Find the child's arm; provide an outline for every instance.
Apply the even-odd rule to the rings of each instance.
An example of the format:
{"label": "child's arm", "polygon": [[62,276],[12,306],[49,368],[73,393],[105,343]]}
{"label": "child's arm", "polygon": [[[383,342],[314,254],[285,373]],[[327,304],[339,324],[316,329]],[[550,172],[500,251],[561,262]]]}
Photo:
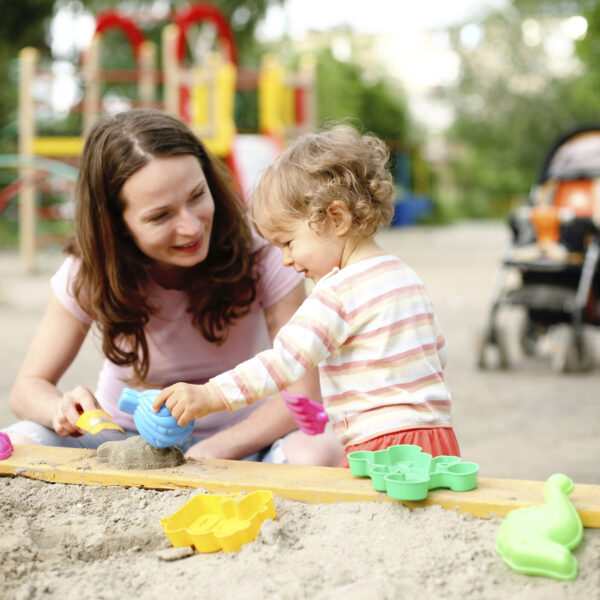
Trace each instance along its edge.
{"label": "child's arm", "polygon": [[279,330],[272,347],[239,364],[233,369],[216,376],[203,386],[181,383],[165,388],[156,398],[153,404],[153,410],[158,411],[163,402],[182,426],[191,420],[225,408],[229,411],[237,410],[278,392],[301,378],[307,370],[316,365],[342,343],[347,337],[347,325],[343,318],[334,319],[331,308],[335,301],[333,297],[324,303],[313,294],[302,305],[289,322]]}
{"label": "child's arm", "polygon": [[153,403],[153,411],[157,412],[164,403],[180,426],[185,426],[189,421],[226,408],[224,401],[216,386],[209,382],[203,385],[196,385],[184,383],[177,383],[162,390],[156,397]]}
{"label": "child's arm", "polygon": [[209,379],[220,391],[229,411],[238,410],[263,398],[277,393],[300,380],[309,369],[316,366],[339,347],[348,338],[348,325],[343,307],[334,293],[313,290],[312,294],[303,303],[290,320],[279,331],[274,340],[272,348],[262,351],[253,358],[239,364],[233,369]]}

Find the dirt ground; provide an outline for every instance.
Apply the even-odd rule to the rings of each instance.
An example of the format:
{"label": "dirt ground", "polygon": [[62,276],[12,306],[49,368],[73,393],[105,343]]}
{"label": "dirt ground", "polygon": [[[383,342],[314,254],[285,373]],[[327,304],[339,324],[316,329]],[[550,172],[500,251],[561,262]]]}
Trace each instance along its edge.
{"label": "dirt ground", "polygon": [[[158,524],[201,490],[161,491],[53,484],[3,476],[0,480],[0,597],[18,600],[58,599],[81,600],[143,598],[147,600],[208,598],[331,599],[361,600],[365,598],[476,599],[559,600],[600,599],[600,529],[585,529],[582,543],[573,553],[580,567],[577,579],[567,582],[515,573],[504,564],[494,548],[500,519],[483,520],[434,507],[411,510],[397,502],[318,505],[275,499],[277,519],[264,522],[257,540],[232,553],[201,554],[188,548],[172,548]],[[427,286],[449,344],[448,381],[453,394],[455,428],[464,459],[479,463],[481,477],[544,480],[553,473],[563,472],[576,483],[600,484],[600,403],[598,367],[585,375],[554,374],[546,357],[523,357],[517,350],[518,312],[509,312],[504,320],[510,334],[513,368],[509,371],[479,371],[476,367],[477,339],[487,319],[494,277],[509,233],[502,224],[466,223],[443,228],[393,229],[380,235],[380,242],[415,268]],[[16,253],[0,252],[0,397],[0,428],[13,421],[8,405],[9,388],[49,296],[48,279],[62,259],[59,250],[41,252],[36,275],[23,275]],[[93,389],[101,358],[90,339],[60,386],[88,385]],[[590,332],[593,344],[598,348],[597,332]]]}
{"label": "dirt ground", "polygon": [[[384,247],[402,258],[419,273],[429,291],[449,345],[449,358],[446,373],[453,396],[455,429],[464,459],[480,464],[482,476],[521,479],[545,480],[552,473],[561,472],[580,483],[600,483],[600,355],[597,330],[588,332],[597,351],[594,369],[584,374],[554,374],[547,356],[525,357],[518,347],[517,339],[520,315],[516,309],[505,311],[502,321],[506,321],[513,367],[508,371],[481,371],[476,368],[477,342],[488,317],[493,284],[508,237],[508,228],[503,224],[476,222],[438,228],[392,228],[378,237]],[[2,340],[0,347],[0,427],[6,426],[14,420],[7,403],[9,390],[30,339],[43,313],[49,292],[48,279],[61,260],[60,248],[53,248],[40,253],[37,258],[38,270],[34,275],[24,275],[15,252],[0,252],[0,329]],[[81,383],[94,389],[101,360],[94,341],[91,337],[61,384],[64,389]]]}

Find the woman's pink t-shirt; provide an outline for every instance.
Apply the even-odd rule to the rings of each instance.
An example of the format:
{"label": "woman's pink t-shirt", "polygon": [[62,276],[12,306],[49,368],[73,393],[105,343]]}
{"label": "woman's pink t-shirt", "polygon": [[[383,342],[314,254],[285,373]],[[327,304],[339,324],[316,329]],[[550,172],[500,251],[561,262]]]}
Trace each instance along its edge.
{"label": "woman's pink t-shirt", "polygon": [[[221,346],[208,342],[192,324],[191,315],[187,312],[188,302],[186,294],[182,291],[162,288],[153,281],[150,285],[149,303],[160,308],[157,314],[150,317],[146,330],[150,358],[146,389],[165,387],[176,382],[202,383],[271,346],[263,310],[278,302],[303,280],[301,275],[282,265],[280,249],[260,241],[256,245],[264,244],[257,267],[261,275],[256,298],[249,314],[238,321],[231,327],[226,341]],[[121,367],[105,359],[99,377],[95,394],[100,404],[124,428],[135,429],[132,416],[118,410],[118,399],[123,388],[131,386],[125,382],[133,376],[132,367]],[[78,305],[72,294],[72,282],[80,264],[78,259],[68,256],[51,280],[52,290],[62,305],[77,318],[88,325],[94,320]],[[260,402],[241,410],[233,412],[221,411],[196,420],[195,432],[203,437],[207,437],[244,419],[261,404]]]}

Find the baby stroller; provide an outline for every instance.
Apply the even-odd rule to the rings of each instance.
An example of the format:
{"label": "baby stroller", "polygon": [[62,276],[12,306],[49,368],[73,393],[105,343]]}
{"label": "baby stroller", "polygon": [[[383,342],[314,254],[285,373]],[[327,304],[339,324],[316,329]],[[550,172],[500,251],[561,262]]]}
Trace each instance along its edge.
{"label": "baby stroller", "polygon": [[562,136],[550,150],[543,166],[539,182],[531,191],[528,205],[517,210],[510,217],[512,240],[503,260],[494,289],[490,314],[479,350],[478,363],[479,368],[488,368],[493,365],[508,369],[509,363],[505,331],[498,321],[499,313],[503,307],[514,306],[523,307],[524,319],[519,338],[520,345],[525,355],[535,355],[543,335],[550,341],[550,357],[552,369],[559,372],[571,372],[589,369],[593,363],[592,349],[585,335],[586,326],[600,326],[600,272],[599,267],[600,187],[600,127],[586,127]]}

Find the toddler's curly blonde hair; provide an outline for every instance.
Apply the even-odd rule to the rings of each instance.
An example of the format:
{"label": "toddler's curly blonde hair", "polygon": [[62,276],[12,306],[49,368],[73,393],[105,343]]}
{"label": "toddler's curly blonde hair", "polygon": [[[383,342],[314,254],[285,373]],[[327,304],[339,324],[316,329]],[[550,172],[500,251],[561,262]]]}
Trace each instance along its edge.
{"label": "toddler's curly blonde hair", "polygon": [[317,233],[327,226],[327,208],[332,201],[341,201],[347,206],[352,216],[351,236],[364,237],[374,235],[378,229],[389,225],[393,215],[394,185],[388,166],[389,152],[383,141],[371,134],[362,135],[354,128],[348,125],[337,125],[327,130],[301,136],[268,167],[258,184],[252,196],[251,215],[259,231],[277,230],[285,226],[285,219],[304,219]]}

